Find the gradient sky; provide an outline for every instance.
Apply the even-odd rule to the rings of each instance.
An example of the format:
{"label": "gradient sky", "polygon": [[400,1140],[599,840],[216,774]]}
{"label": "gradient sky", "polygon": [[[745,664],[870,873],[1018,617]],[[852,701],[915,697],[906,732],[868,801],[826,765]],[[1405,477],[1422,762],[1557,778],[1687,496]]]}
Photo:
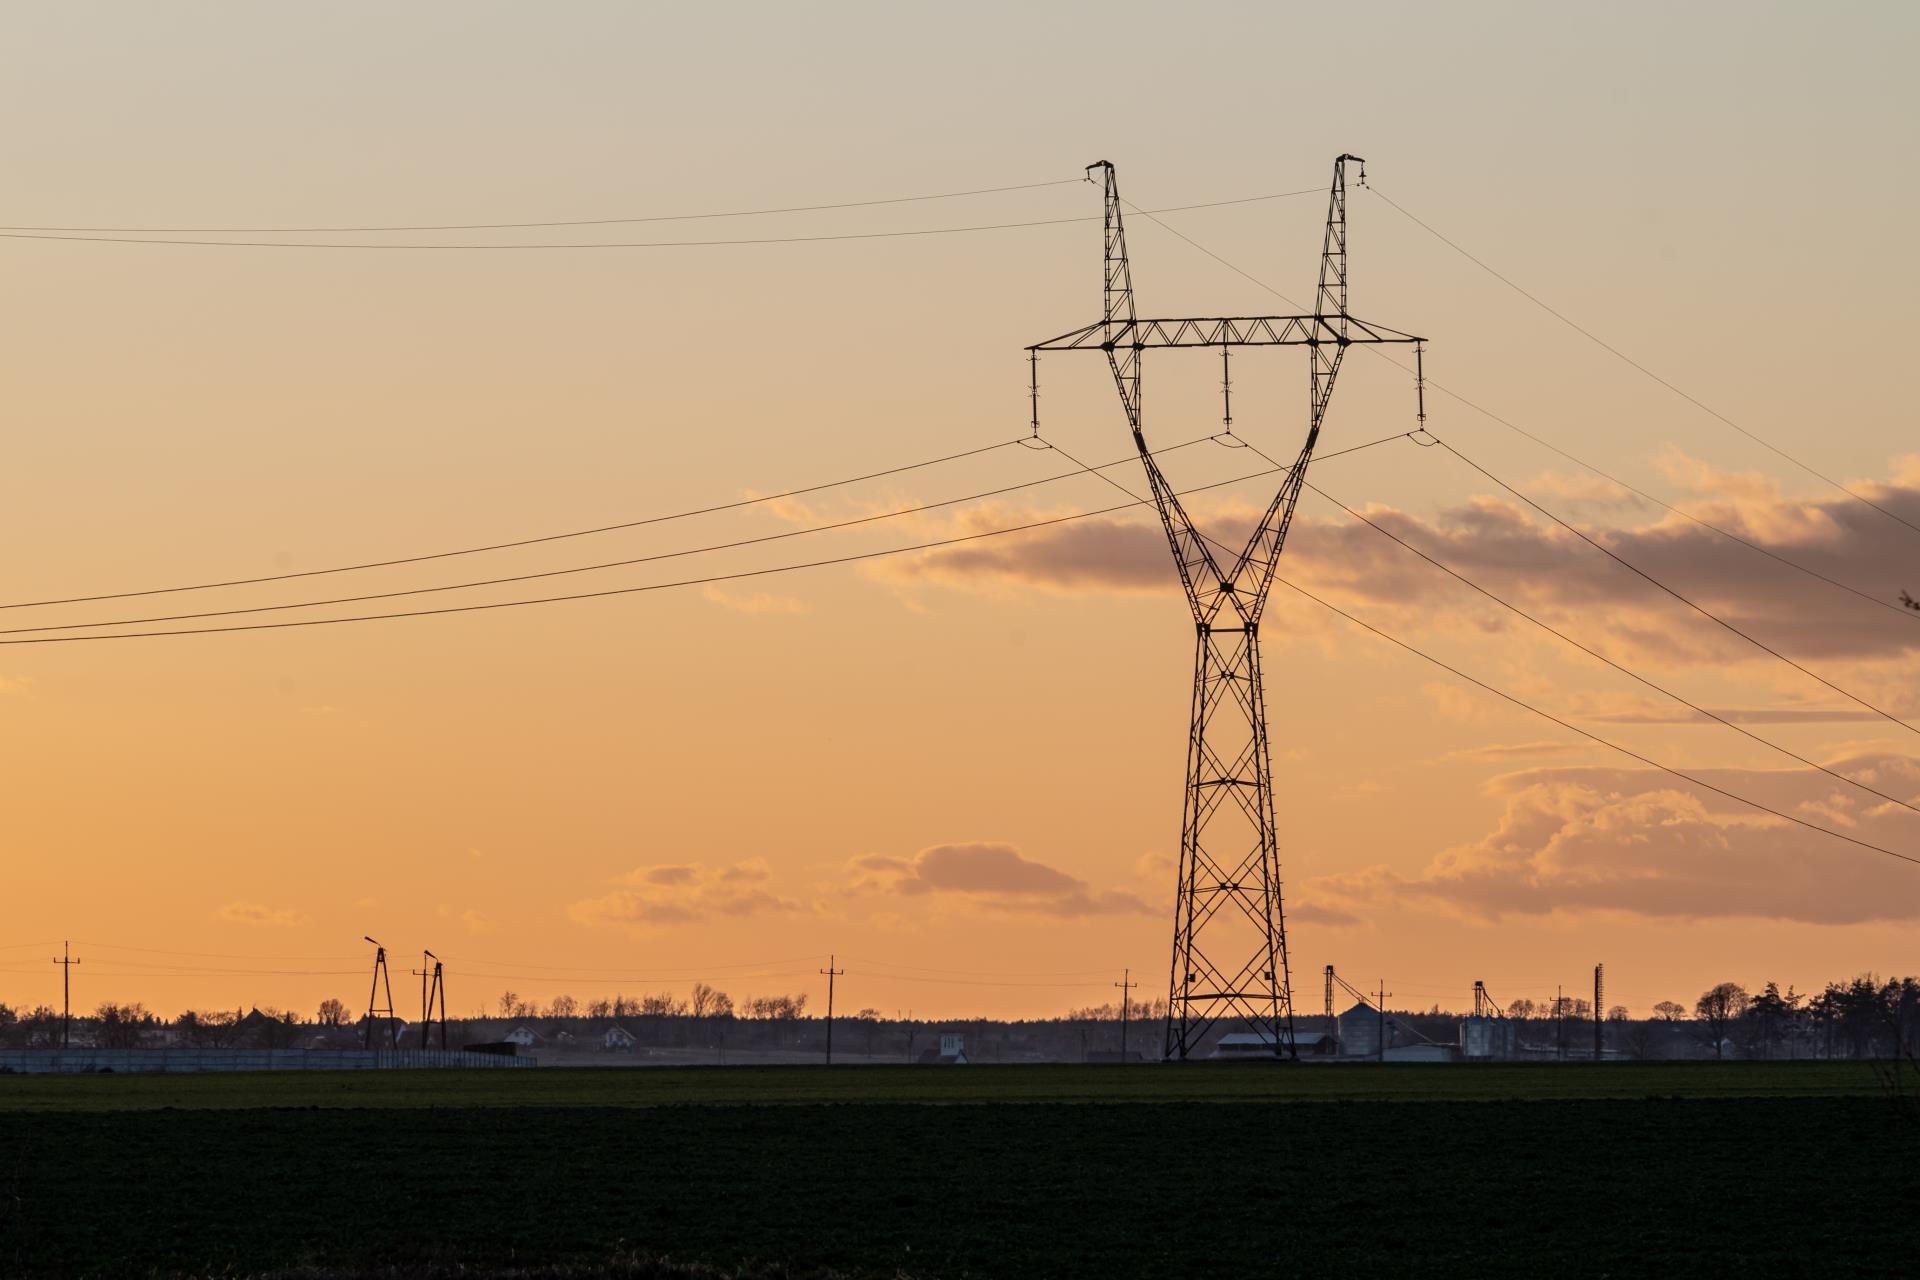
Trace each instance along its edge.
{"label": "gradient sky", "polygon": [[[1192,639],[1155,526],[1128,515],[935,555],[537,609],[232,636],[0,648],[0,1000],[57,1001],[51,944],[80,939],[76,1002],[137,999],[157,1008],[364,1001],[362,934],[449,957],[451,1006],[687,987],[825,993],[815,968],[839,953],[847,1008],[1036,1015],[1109,999],[1123,966],[1163,995]],[[0,9],[1,222],[17,226],[304,226],[608,218],[834,202],[1069,179],[1103,157],[1145,208],[1323,187],[1334,153],[1363,153],[1376,187],[1726,416],[1920,522],[1911,364],[1917,15],[1901,5],[1230,6],[1194,19],[1163,5],[715,7],[460,4],[18,6]],[[1098,318],[1097,223],[974,234],[754,247],[491,253],[225,249],[1,240],[0,379],[10,425],[0,487],[7,602],[305,569],[598,525],[814,483],[1010,439],[1026,429],[1024,345]],[[1264,631],[1295,974],[1312,1007],[1323,963],[1410,1004],[1464,1004],[1477,977],[1504,1000],[1581,987],[1605,960],[1613,999],[1641,1011],[1723,980],[1814,984],[1866,970],[1910,973],[1920,869],[1774,822],[1594,748],[1279,591]],[[1435,381],[1625,479],[1882,597],[1920,587],[1920,536],[1847,500],[1563,327],[1363,191],[1351,201],[1354,313],[1428,336]],[[1619,660],[1821,762],[1920,799],[1920,740],[1705,627],[1443,454],[1398,443],[1325,463],[1315,482]],[[1636,749],[1860,837],[1920,855],[1920,822],[1712,725],[1675,723],[1669,704],[1498,612],[1310,496],[1283,571],[1414,644]],[[1905,718],[1920,716],[1920,628],[1622,495],[1439,392],[1432,429],[1820,673]],[[993,488],[1062,470],[1060,457],[1006,448],[965,462],[749,511],[497,555],[243,591],[0,614],[9,626],[271,603],[649,555]],[[876,209],[467,238],[599,241],[835,234],[1094,215],[1098,191],[1075,186]],[[1086,478],[875,527],[557,581],[617,587],[851,553],[1118,501]],[[1310,294],[1324,200],[1312,196],[1167,215],[1182,232],[1296,299]],[[1130,232],[1143,312],[1240,315],[1292,309],[1142,218]],[[1043,427],[1089,462],[1123,457],[1125,430],[1098,356],[1044,363]],[[1236,364],[1235,427],[1276,453],[1297,447],[1306,393],[1300,352],[1266,352]],[[1410,428],[1409,379],[1363,354],[1343,371],[1324,449]],[[1215,429],[1217,365],[1198,352],[1148,362],[1149,433],[1166,444]],[[1181,484],[1236,475],[1247,456],[1203,444],[1168,460]],[[1267,499],[1258,481],[1195,502],[1229,531]]]}

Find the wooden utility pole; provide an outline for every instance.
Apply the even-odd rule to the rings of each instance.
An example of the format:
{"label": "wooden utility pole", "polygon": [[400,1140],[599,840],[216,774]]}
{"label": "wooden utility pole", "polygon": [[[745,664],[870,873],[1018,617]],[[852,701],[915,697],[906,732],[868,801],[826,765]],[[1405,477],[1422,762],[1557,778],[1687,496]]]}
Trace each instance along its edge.
{"label": "wooden utility pole", "polygon": [[71,1017],[70,984],[71,967],[82,962],[78,959],[70,957],[70,943],[63,941],[63,956],[52,961],[63,967],[63,1017],[62,1048],[70,1048],[70,1029]]}
{"label": "wooden utility pole", "polygon": [[1377,1013],[1378,1017],[1378,1035],[1377,1060],[1383,1063],[1386,1046],[1387,1031],[1384,1006],[1386,998],[1391,994],[1384,991],[1384,982],[1382,978],[1378,995]]}
{"label": "wooden utility pole", "polygon": [[836,956],[830,955],[829,966],[819,972],[829,977],[829,995],[827,1012],[825,1064],[831,1066],[834,999],[834,979],[846,972],[835,967]]}
{"label": "wooden utility pole", "polygon": [[1123,1065],[1127,1062],[1127,1051],[1130,992],[1137,984],[1130,983],[1130,969],[1123,969],[1123,982],[1113,985],[1122,990],[1121,1009],[1121,1035],[1120,1060]]}

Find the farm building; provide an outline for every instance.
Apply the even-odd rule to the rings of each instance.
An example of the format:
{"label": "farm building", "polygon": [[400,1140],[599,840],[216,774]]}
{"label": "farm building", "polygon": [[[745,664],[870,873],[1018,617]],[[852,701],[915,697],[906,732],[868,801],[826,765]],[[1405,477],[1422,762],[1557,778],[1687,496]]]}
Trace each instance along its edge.
{"label": "farm building", "polygon": [[638,1040],[630,1031],[618,1024],[612,1024],[607,1027],[602,1037],[604,1048],[610,1051],[626,1052],[632,1050]]}
{"label": "farm building", "polygon": [[[1229,1032],[1220,1038],[1209,1057],[1218,1060],[1270,1059],[1276,1056],[1274,1035],[1268,1030]],[[1292,1041],[1298,1056],[1332,1054],[1336,1048],[1333,1037],[1327,1032],[1308,1032],[1296,1030],[1292,1033]],[[1281,1055],[1285,1054],[1285,1033],[1283,1033]]]}
{"label": "farm building", "polygon": [[1458,1044],[1461,1058],[1468,1061],[1482,1061],[1508,1059],[1514,1057],[1517,1037],[1515,1023],[1510,1019],[1498,1016],[1476,1015],[1464,1018],[1459,1025]]}
{"label": "farm building", "polygon": [[931,1047],[924,1051],[916,1061],[921,1064],[964,1065],[969,1062],[964,1049],[964,1038],[960,1033],[943,1032],[940,1037],[940,1043],[937,1049]]}

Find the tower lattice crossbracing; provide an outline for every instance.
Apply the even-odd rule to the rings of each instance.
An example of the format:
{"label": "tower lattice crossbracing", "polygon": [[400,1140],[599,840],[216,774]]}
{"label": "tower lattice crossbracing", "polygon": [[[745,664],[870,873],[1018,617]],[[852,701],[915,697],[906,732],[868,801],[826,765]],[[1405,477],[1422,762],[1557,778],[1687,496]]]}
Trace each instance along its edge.
{"label": "tower lattice crossbracing", "polygon": [[[1351,318],[1347,312],[1346,172],[1359,158],[1342,154],[1335,162],[1313,315],[1138,319],[1115,166],[1103,160],[1087,169],[1105,187],[1103,316],[1099,322],[1028,348],[1033,361],[1044,351],[1097,350],[1105,355],[1197,630],[1164,1057],[1185,1060],[1223,1019],[1269,1036],[1276,1056],[1293,1057],[1291,984],[1278,857],[1277,827],[1258,627],[1345,351],[1353,343],[1420,343],[1420,338]],[[1309,412],[1305,441],[1244,549],[1236,555],[1201,534],[1152,455],[1142,424],[1142,362],[1149,348],[1221,348],[1304,345],[1309,352]]]}

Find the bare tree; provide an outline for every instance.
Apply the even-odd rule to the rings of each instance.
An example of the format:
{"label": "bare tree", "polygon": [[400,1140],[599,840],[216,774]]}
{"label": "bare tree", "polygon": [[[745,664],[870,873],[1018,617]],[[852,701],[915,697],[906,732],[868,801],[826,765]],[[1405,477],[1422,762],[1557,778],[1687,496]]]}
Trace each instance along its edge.
{"label": "bare tree", "polygon": [[1724,1046],[1728,1030],[1746,1011],[1751,1003],[1751,996],[1739,983],[1721,983],[1703,993],[1696,1003],[1695,1010],[1696,1016],[1705,1023],[1713,1042],[1716,1058],[1724,1057]]}
{"label": "bare tree", "polygon": [[500,1013],[502,1017],[513,1017],[521,1004],[518,995],[510,990],[503,992],[499,1000]]}
{"label": "bare tree", "polygon": [[103,1002],[96,1011],[96,1044],[103,1048],[128,1049],[141,1047],[144,1030],[156,1021],[141,1004],[117,1005]]}
{"label": "bare tree", "polygon": [[712,1010],[713,998],[717,994],[711,986],[703,982],[697,982],[693,987],[690,994],[689,1009],[692,1016],[697,1019],[705,1018]]}
{"label": "bare tree", "polygon": [[569,994],[563,994],[554,998],[550,1006],[550,1015],[557,1019],[569,1019],[577,1016],[579,1009],[579,1002]]}
{"label": "bare tree", "polygon": [[1660,1001],[1653,1006],[1653,1011],[1659,1019],[1670,1023],[1675,1022],[1686,1016],[1686,1010],[1684,1006],[1676,1002],[1670,1001]]}
{"label": "bare tree", "polygon": [[603,1019],[612,1016],[612,1001],[603,997],[590,1003],[587,1007],[588,1016],[595,1019]]}
{"label": "bare tree", "polygon": [[321,1002],[317,1011],[316,1021],[321,1027],[336,1028],[347,1025],[350,1019],[350,1013],[345,1003],[336,998],[330,998]]}

